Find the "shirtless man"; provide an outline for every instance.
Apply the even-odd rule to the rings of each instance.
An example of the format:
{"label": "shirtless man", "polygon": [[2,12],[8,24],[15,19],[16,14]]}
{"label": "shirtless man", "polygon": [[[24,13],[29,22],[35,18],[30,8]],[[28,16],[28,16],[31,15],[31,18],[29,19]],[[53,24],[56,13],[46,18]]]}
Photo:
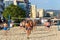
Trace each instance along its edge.
{"label": "shirtless man", "polygon": [[25,22],[27,21],[23,20],[24,21],[20,22],[20,28],[25,28]]}
{"label": "shirtless man", "polygon": [[31,33],[31,27],[29,21],[26,21],[25,25],[27,37],[29,40],[29,36]]}
{"label": "shirtless man", "polygon": [[20,24],[20,28],[23,28],[23,25],[21,21]]}
{"label": "shirtless man", "polygon": [[51,27],[50,22],[46,21],[48,22],[45,22],[45,24],[47,31],[50,31],[50,25]]}
{"label": "shirtless man", "polygon": [[31,20],[29,20],[30,26],[33,31],[33,21]]}

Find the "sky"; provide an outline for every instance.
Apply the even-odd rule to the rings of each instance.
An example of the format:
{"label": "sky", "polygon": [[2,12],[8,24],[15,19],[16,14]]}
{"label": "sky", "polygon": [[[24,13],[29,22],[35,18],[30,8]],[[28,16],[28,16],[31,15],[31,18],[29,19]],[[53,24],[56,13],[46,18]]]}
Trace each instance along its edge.
{"label": "sky", "polygon": [[48,9],[59,10],[60,10],[60,0],[28,0],[30,1],[32,5],[36,5],[39,10],[39,8],[42,9],[40,8],[47,10]]}

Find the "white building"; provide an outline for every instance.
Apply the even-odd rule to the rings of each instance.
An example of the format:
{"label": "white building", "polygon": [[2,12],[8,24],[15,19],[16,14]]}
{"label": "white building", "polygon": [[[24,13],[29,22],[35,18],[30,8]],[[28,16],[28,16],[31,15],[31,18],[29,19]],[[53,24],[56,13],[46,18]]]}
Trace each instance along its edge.
{"label": "white building", "polygon": [[25,0],[14,0],[14,5],[18,5],[17,4],[18,1],[23,2],[25,2]]}
{"label": "white building", "polygon": [[11,4],[13,4],[13,1],[15,0],[4,0],[5,7],[7,7]]}
{"label": "white building", "polygon": [[44,16],[44,9],[38,9],[37,12],[38,10],[39,18]]}
{"label": "white building", "polygon": [[37,7],[35,5],[31,5],[31,14],[32,18],[36,18],[37,11]]}
{"label": "white building", "polygon": [[19,3],[26,3],[30,1],[28,0],[15,0],[13,1],[15,6],[16,5]]}

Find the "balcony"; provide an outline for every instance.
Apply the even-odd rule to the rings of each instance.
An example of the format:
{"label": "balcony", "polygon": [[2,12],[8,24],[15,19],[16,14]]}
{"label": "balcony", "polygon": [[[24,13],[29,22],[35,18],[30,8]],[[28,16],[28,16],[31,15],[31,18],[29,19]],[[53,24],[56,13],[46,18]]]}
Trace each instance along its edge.
{"label": "balcony", "polygon": [[3,10],[4,9],[0,8],[0,12],[3,12]]}
{"label": "balcony", "polygon": [[0,1],[0,5],[4,6],[3,5],[5,4],[1,2]]}
{"label": "balcony", "polygon": [[24,3],[24,0],[16,0],[16,2]]}

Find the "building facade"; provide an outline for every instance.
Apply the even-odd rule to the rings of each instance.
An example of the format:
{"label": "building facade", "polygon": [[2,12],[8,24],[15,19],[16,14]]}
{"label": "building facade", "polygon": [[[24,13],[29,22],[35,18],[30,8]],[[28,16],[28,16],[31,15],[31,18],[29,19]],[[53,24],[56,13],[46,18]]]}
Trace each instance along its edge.
{"label": "building facade", "polygon": [[37,12],[37,7],[35,5],[31,5],[31,16],[32,18],[36,18],[37,14],[36,16]]}
{"label": "building facade", "polygon": [[18,5],[19,6],[23,9],[26,10],[26,17],[29,17],[30,9],[30,5],[29,0],[15,0],[14,3],[14,5]]}
{"label": "building facade", "polygon": [[41,17],[44,17],[44,9],[38,9],[38,12],[39,16],[38,14],[39,18]]}
{"label": "building facade", "polygon": [[2,17],[2,14],[4,9],[4,5],[3,0],[0,0],[0,17]]}
{"label": "building facade", "polygon": [[13,0],[4,0],[5,8],[9,6],[11,4],[13,4]]}

